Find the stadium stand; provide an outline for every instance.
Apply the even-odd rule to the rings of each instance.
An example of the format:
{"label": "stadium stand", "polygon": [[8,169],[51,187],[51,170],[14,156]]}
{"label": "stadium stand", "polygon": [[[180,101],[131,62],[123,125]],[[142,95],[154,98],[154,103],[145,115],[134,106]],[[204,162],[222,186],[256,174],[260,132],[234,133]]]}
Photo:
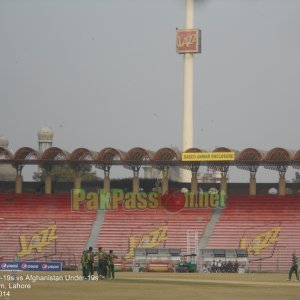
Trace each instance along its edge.
{"label": "stadium stand", "polygon": [[[79,265],[82,251],[86,247],[96,219],[97,211],[71,211],[70,194],[60,194],[48,195],[0,193],[1,208],[0,213],[0,257],[6,260],[13,260],[18,256],[23,260],[64,261],[66,265],[74,264]],[[299,218],[300,204],[300,197],[293,195],[288,196],[260,195],[258,196],[229,196],[228,200],[211,232],[205,249],[247,249],[249,256],[249,266],[252,271],[286,271],[290,268],[292,252],[299,254],[300,245],[299,232],[300,222]],[[129,262],[134,258],[134,248],[180,248],[183,254],[194,250],[189,244],[188,232],[195,233],[199,242],[200,241],[215,211],[211,208],[196,209],[184,208],[178,212],[174,213],[161,209],[125,210],[120,203],[118,209],[111,209],[106,211],[102,225],[100,229],[96,247],[102,246],[106,250],[113,249],[116,254]]]}
{"label": "stadium stand", "polygon": [[209,242],[206,248],[221,248],[225,249],[236,248],[244,248],[248,250],[249,258],[249,268],[253,271],[285,271],[290,268],[291,260],[291,256],[293,252],[299,252],[300,247],[299,233],[300,219],[299,221],[300,198],[296,196],[277,196],[261,195],[256,197],[246,196],[230,196],[211,237]]}
{"label": "stadium stand", "polygon": [[117,210],[111,210],[106,212],[105,221],[102,227],[97,245],[107,249],[111,248],[114,249],[127,258],[131,258],[133,254],[133,247],[154,248],[152,247],[179,248],[184,252],[188,252],[187,233],[189,231],[196,232],[197,237],[200,238],[206,225],[212,214],[213,210],[209,208],[201,209],[183,209],[179,212],[175,213],[171,213],[162,209],[126,210],[120,205]]}
{"label": "stadium stand", "polygon": [[44,195],[40,196],[33,194],[24,194],[20,195],[10,194],[0,194],[1,209],[0,214],[1,223],[0,228],[0,255],[6,260],[14,260],[18,255],[20,259],[28,261],[41,259],[48,261],[60,260],[68,264],[79,264],[81,254],[86,245],[96,213],[95,211],[81,211],[71,212],[70,198],[70,194],[57,194],[49,196]]}

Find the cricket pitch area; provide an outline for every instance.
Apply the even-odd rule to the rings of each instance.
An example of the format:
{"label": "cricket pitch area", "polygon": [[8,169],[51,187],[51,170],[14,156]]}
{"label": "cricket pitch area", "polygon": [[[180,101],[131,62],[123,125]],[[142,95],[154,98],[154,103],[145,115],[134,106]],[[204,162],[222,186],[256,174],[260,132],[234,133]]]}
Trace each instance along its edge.
{"label": "cricket pitch area", "polygon": [[[286,300],[299,298],[300,292],[300,283],[295,281],[295,277],[289,282],[286,281],[287,277],[287,273],[257,273],[239,274],[217,273],[208,274],[190,273],[149,273],[117,272],[115,280],[92,280],[88,281],[80,280],[66,280],[67,276],[81,275],[80,271],[68,272],[67,271],[57,273],[51,272],[47,273],[43,272],[18,272],[15,276],[24,279],[21,281],[16,280],[14,281],[7,280],[7,276],[12,274],[9,272],[0,272],[1,277],[1,290],[5,292],[10,292],[9,296],[2,294],[0,300],[4,299],[9,300],[48,300],[53,299],[57,300],[94,299],[104,299],[108,300],[113,299],[135,300],[162,299],[166,300],[183,299],[211,299],[215,300],[258,299]],[[49,275],[52,276],[60,276],[61,280],[53,281],[46,280],[40,281],[25,280],[26,275],[41,276]],[[30,284],[30,288],[11,288],[15,283],[24,284]]]}

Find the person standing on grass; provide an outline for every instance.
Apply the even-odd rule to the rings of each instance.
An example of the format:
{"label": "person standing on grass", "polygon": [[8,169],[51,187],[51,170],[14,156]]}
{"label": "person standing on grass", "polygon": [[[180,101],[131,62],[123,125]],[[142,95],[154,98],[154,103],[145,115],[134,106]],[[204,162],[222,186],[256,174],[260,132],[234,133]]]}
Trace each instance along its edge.
{"label": "person standing on grass", "polygon": [[298,259],[295,254],[296,253],[293,253],[292,258],[292,265],[289,272],[289,277],[288,281],[290,281],[292,277],[292,275],[295,271],[296,278],[296,281],[299,281],[298,266]]}
{"label": "person standing on grass", "polygon": [[107,279],[109,274],[109,254],[107,253],[105,253],[104,258],[104,275],[105,279]]}
{"label": "person standing on grass", "polygon": [[87,270],[88,278],[91,279],[91,278],[94,274],[94,254],[92,250],[94,249],[91,247],[88,248],[90,249],[86,252],[87,262]]}
{"label": "person standing on grass", "polygon": [[102,279],[104,279],[107,273],[105,269],[106,267],[105,257],[106,255],[102,249],[102,247],[100,247],[99,246],[98,251],[96,254],[98,257],[98,270],[97,268],[99,278]]}
{"label": "person standing on grass", "polygon": [[87,261],[87,258],[86,251],[83,251],[81,258],[82,270],[82,275],[84,279],[88,279]]}
{"label": "person standing on grass", "polygon": [[115,279],[114,272],[114,260],[118,258],[117,256],[113,254],[113,250],[109,250],[108,259],[108,278],[111,280]]}

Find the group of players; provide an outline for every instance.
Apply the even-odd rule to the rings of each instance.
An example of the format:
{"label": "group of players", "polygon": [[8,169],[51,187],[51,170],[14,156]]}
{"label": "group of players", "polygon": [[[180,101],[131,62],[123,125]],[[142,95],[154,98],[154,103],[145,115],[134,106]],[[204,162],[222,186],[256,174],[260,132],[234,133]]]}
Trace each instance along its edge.
{"label": "group of players", "polygon": [[97,269],[98,279],[108,279],[112,280],[115,279],[114,268],[114,262],[118,257],[114,255],[113,250],[109,250],[109,254],[103,251],[102,247],[99,247],[96,253],[93,252],[93,248],[89,246],[89,250],[83,251],[81,258],[82,274],[85,280],[92,279],[94,276],[94,269],[95,257],[98,261]]}

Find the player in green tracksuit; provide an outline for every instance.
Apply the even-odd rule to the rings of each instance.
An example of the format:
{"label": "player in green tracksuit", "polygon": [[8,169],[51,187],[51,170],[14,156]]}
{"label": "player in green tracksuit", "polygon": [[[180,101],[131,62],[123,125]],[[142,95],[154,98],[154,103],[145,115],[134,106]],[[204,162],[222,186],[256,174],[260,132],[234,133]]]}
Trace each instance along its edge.
{"label": "player in green tracksuit", "polygon": [[108,255],[106,252],[104,255],[104,266],[103,271],[105,279],[107,279],[108,275]]}
{"label": "player in green tracksuit", "polygon": [[88,275],[87,262],[87,258],[86,251],[83,251],[81,258],[82,271],[82,275],[84,279],[88,279]]}
{"label": "player in green tracksuit", "polygon": [[292,265],[289,272],[289,279],[288,279],[290,282],[293,273],[295,272],[297,282],[298,280],[299,282],[298,266],[298,259],[295,254],[296,253],[293,253],[292,258]]}
{"label": "player in green tracksuit", "polygon": [[108,278],[111,280],[115,279],[114,272],[114,260],[118,258],[117,256],[113,254],[113,250],[109,250],[108,259]]}
{"label": "player in green tracksuit", "polygon": [[88,251],[86,251],[87,270],[87,275],[90,280],[92,278],[90,277],[94,275],[94,254],[92,250],[94,249],[91,247],[90,246]]}
{"label": "player in green tracksuit", "polygon": [[99,247],[97,252],[96,255],[98,258],[98,267],[97,271],[99,279],[103,279],[107,276],[107,272],[106,270],[107,266],[106,259],[107,254],[102,250],[102,247]]}

